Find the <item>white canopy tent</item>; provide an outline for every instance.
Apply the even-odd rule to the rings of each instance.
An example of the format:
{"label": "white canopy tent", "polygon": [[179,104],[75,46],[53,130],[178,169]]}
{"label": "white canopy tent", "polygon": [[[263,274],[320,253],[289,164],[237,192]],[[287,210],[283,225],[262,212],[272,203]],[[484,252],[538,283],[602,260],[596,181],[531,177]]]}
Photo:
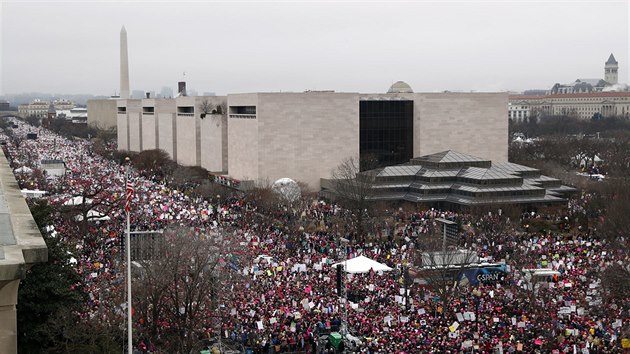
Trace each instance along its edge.
{"label": "white canopy tent", "polygon": [[47,192],[36,189],[34,190],[22,189],[21,191],[22,195],[26,198],[40,198],[44,196]]}
{"label": "white canopy tent", "polygon": [[[68,206],[74,206],[83,205],[84,201],[84,197],[82,196],[76,196],[74,197],[69,199],[63,203],[63,205]],[[94,200],[90,198],[85,198],[85,204],[91,204]]]}
{"label": "white canopy tent", "polygon": [[23,167],[17,168],[13,171],[16,173],[23,173],[30,174],[34,171],[30,168],[25,166],[21,166]]}
{"label": "white canopy tent", "polygon": [[344,266],[346,273],[368,273],[371,269],[376,272],[379,271],[390,271],[393,269],[386,265],[382,264],[364,256],[359,256],[352,259],[334,264],[333,263],[333,267],[335,267],[340,264],[340,265]]}
{"label": "white canopy tent", "polygon": [[[87,213],[87,217],[89,221],[105,221],[110,220],[110,217],[98,211],[94,210],[89,210]],[[79,221],[83,221],[83,216],[78,214],[75,218],[75,220]]]}

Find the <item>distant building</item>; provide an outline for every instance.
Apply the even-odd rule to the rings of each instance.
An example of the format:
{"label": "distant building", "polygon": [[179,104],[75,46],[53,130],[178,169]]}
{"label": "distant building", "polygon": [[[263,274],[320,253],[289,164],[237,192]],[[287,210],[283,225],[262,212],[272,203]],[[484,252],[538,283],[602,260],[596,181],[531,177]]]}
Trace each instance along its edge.
{"label": "distant building", "polygon": [[48,114],[49,102],[36,99],[30,103],[26,104],[22,104],[18,106],[18,112],[21,116],[25,117],[34,116],[40,118],[45,118]]}
{"label": "distant building", "polygon": [[56,100],[52,102],[37,99],[27,104],[22,104],[18,106],[18,112],[22,117],[34,116],[40,118],[47,118],[51,112],[51,110],[58,111],[63,111],[70,110],[76,106],[73,102],[66,100]]}
{"label": "distant building", "polygon": [[537,90],[529,90],[519,95],[510,95],[508,107],[508,119],[520,121],[533,117],[539,118],[546,115],[565,115],[583,119],[602,116],[602,117],[619,116],[630,117],[630,93],[627,85],[618,83],[618,63],[612,53],[604,65],[604,79],[577,79],[573,82],[568,84],[557,83],[545,94]]}
{"label": "distant building", "polygon": [[0,100],[0,111],[9,111],[10,109],[10,103],[8,101],[4,100]]}
{"label": "distant building", "polygon": [[515,95],[509,96],[508,113],[508,118],[518,121],[522,121],[530,117],[534,117],[538,118],[550,115],[564,115],[584,119],[590,119],[596,116],[608,117],[617,116],[630,118],[630,92],[593,92],[591,93],[580,93],[547,95],[537,96]]}
{"label": "distant building", "polygon": [[582,93],[599,92],[604,91],[606,87],[617,84],[618,82],[618,63],[614,57],[615,56],[611,53],[608,60],[604,63],[604,78],[602,79],[595,78],[589,79],[576,79],[573,83],[564,84],[556,83],[550,90],[549,94],[563,94]]}
{"label": "distant building", "polygon": [[62,99],[58,100],[54,100],[52,103],[54,106],[55,110],[70,110],[76,106],[77,105],[73,102],[68,100]]}
{"label": "distant building", "polygon": [[614,57],[612,53],[611,53],[609,58],[605,64],[605,75],[604,79],[608,84],[613,85],[618,83],[618,63]]}
{"label": "distant building", "polygon": [[601,79],[576,79],[573,83],[563,84],[556,83],[550,90],[550,94],[564,94],[581,93],[600,92],[609,85],[605,80]]}
{"label": "distant building", "polygon": [[80,107],[76,107],[72,109],[71,109],[69,115],[65,118],[72,121],[72,123],[79,124],[87,124],[88,117],[88,113],[87,108]]}
{"label": "distant building", "polygon": [[57,112],[53,103],[52,102],[49,106],[47,117],[48,119],[52,119],[56,118]]}

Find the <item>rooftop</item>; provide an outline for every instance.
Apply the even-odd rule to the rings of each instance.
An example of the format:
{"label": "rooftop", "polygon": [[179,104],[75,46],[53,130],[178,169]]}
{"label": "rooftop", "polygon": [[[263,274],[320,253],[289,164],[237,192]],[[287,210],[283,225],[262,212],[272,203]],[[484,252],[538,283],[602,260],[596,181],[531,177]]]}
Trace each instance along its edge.
{"label": "rooftop", "polygon": [[615,58],[613,54],[611,53],[608,59],[605,64],[618,64],[618,63]]}
{"label": "rooftop", "polygon": [[406,83],[402,81],[398,81],[391,85],[387,93],[413,93],[413,91],[411,87]]}
{"label": "rooftop", "polygon": [[526,95],[510,95],[508,100],[533,100],[550,99],[573,98],[603,98],[620,97],[625,98],[630,97],[630,92],[624,91],[612,91],[608,92],[600,92],[580,93],[562,94],[540,95],[536,96]]}
{"label": "rooftop", "polygon": [[361,172],[361,174],[375,176],[369,200],[407,201],[421,203],[448,203],[462,206],[504,204],[546,204],[566,202],[568,194],[575,192],[574,188],[565,185],[558,179],[542,175],[537,169],[508,162],[493,163],[489,160],[450,150],[414,158],[409,163]]}

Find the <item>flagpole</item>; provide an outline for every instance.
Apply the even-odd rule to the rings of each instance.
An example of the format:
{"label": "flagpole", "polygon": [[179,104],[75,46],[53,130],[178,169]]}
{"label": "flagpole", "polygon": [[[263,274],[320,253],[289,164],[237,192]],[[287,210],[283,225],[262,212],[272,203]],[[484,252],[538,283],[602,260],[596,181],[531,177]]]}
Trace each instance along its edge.
{"label": "flagpole", "polygon": [[[131,267],[130,244],[130,211],[127,205],[127,199],[126,201],[126,236],[125,243],[127,282],[127,314],[128,350],[128,354],[133,354],[132,337],[132,307],[131,278]],[[126,160],[127,164],[125,174],[125,195],[128,199],[127,195],[128,191],[127,191],[129,179],[129,159],[127,156]]]}

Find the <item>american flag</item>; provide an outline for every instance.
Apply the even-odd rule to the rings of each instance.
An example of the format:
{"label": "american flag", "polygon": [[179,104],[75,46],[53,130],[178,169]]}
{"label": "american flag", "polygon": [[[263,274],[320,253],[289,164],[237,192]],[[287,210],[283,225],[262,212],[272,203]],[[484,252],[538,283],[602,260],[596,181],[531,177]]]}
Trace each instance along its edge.
{"label": "american flag", "polygon": [[134,188],[132,182],[128,180],[126,186],[126,195],[125,210],[128,214],[130,212],[131,200],[133,196],[134,190]]}

